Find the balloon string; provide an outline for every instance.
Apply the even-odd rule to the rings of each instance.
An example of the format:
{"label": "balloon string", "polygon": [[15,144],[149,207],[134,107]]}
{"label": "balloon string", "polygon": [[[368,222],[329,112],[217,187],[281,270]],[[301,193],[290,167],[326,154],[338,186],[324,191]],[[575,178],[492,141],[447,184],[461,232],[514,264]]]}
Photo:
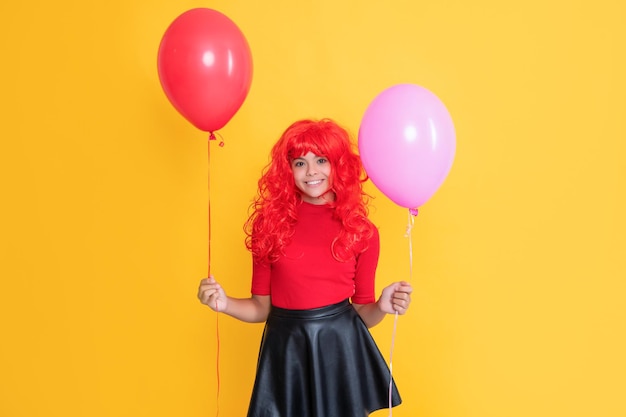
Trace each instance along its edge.
{"label": "balloon string", "polygon": [[[219,416],[219,408],[220,386],[220,345],[219,322],[219,313],[216,313],[216,332],[217,354],[216,367],[217,378],[217,383],[216,406],[216,416]],[[215,307],[217,312],[218,305],[216,299]]]}
{"label": "balloon string", "polygon": [[395,313],[390,352],[389,367],[389,389],[388,396],[389,404],[388,402],[389,410],[389,416],[392,417],[392,411],[393,405],[392,401],[393,387],[393,355],[395,340],[396,331],[398,319],[398,312],[396,311]]}
{"label": "balloon string", "polygon": [[[392,417],[392,410],[393,406],[392,402],[393,384],[393,354],[395,342],[398,318],[398,313],[396,310],[395,314],[392,334],[390,355],[389,360],[389,388],[388,397],[389,417]],[[408,211],[408,222],[405,235],[408,239],[409,257],[409,282],[412,282],[413,268],[413,255],[412,234],[412,230],[414,226],[414,219],[417,214],[417,209],[412,209]]]}
{"label": "balloon string", "polygon": [[[208,186],[207,190],[208,214],[208,260],[208,278],[211,274],[211,207],[210,178],[211,180],[210,171],[210,142],[207,142],[207,169],[208,175],[207,182]],[[214,140],[214,134],[212,133],[208,140]]]}
{"label": "balloon string", "polygon": [[[210,179],[210,140],[215,140],[215,138],[212,132],[207,143],[207,152],[208,182],[207,180],[208,188],[208,253],[208,276],[211,277],[211,216]],[[216,313],[216,377],[217,384],[216,395],[216,416],[219,416],[220,379],[220,345],[219,322],[219,313]],[[218,305],[216,299],[215,306],[216,312],[218,311]]]}
{"label": "balloon string", "polygon": [[405,237],[409,238],[408,239],[409,251],[409,283],[412,279],[413,271],[413,255],[412,234],[412,230],[414,226],[414,220],[417,215],[417,209],[412,209],[414,210],[409,210],[408,215],[408,222]]}

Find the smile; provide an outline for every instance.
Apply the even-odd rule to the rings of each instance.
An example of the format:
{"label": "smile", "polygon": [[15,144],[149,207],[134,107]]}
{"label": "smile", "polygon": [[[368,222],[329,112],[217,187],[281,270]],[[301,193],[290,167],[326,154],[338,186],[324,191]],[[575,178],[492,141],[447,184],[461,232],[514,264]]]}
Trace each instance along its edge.
{"label": "smile", "polygon": [[308,185],[316,185],[320,184],[323,180],[313,180],[315,181],[309,181],[305,183]]}

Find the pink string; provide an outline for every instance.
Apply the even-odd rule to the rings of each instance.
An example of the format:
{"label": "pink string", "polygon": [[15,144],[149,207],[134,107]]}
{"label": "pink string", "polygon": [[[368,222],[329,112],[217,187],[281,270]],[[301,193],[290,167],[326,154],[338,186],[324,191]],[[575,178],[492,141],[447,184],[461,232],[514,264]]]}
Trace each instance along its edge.
{"label": "pink string", "polygon": [[[393,354],[397,329],[398,315],[397,310],[395,313],[391,344],[391,349],[389,359],[389,388],[388,397],[389,417],[392,417],[392,412],[393,406],[392,402],[393,384]],[[409,282],[411,282],[413,273],[413,256],[412,235],[412,231],[414,224],[414,219],[418,214],[417,208],[408,210],[408,222],[405,235],[408,239],[409,253]]]}
{"label": "pink string", "polygon": [[393,382],[393,370],[392,372],[393,365],[392,358],[393,360],[393,355],[395,340],[397,326],[398,316],[398,312],[395,313],[391,344],[391,348],[389,364],[389,391],[388,395],[389,401],[388,405],[389,407],[389,416],[392,416],[392,410],[393,406],[392,402]]}

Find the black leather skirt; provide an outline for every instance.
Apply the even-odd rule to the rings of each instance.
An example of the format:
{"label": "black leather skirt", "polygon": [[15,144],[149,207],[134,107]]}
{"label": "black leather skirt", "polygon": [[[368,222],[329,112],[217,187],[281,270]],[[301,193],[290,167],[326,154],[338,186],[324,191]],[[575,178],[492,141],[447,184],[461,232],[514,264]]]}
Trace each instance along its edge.
{"label": "black leather skirt", "polygon": [[273,307],[267,320],[261,344],[256,377],[247,417],[363,417],[376,410],[388,407],[391,393],[391,403],[394,407],[402,402],[394,382],[390,393],[390,372],[388,366],[366,326],[349,301],[345,300],[337,304],[310,310],[290,310]]}

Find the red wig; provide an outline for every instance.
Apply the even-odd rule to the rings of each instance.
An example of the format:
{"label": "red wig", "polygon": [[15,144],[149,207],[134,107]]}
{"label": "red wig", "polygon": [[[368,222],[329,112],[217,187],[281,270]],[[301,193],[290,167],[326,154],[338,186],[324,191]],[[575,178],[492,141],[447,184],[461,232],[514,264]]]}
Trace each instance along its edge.
{"label": "red wig", "polygon": [[327,203],[334,208],[334,215],[343,225],[342,230],[333,243],[332,252],[336,259],[345,260],[365,250],[374,230],[374,226],[367,218],[367,207],[368,195],[363,192],[362,183],[368,179],[346,130],[330,119],[317,120],[301,120],[294,123],[286,130],[272,149],[270,162],[264,169],[258,184],[258,193],[250,208],[252,212],[244,227],[247,235],[246,246],[258,261],[274,262],[283,254],[283,250],[293,235],[297,218],[297,206],[302,202],[300,192],[296,187],[291,166],[292,160],[311,152],[328,160],[331,167],[330,181],[331,191],[336,195],[334,200]]}

